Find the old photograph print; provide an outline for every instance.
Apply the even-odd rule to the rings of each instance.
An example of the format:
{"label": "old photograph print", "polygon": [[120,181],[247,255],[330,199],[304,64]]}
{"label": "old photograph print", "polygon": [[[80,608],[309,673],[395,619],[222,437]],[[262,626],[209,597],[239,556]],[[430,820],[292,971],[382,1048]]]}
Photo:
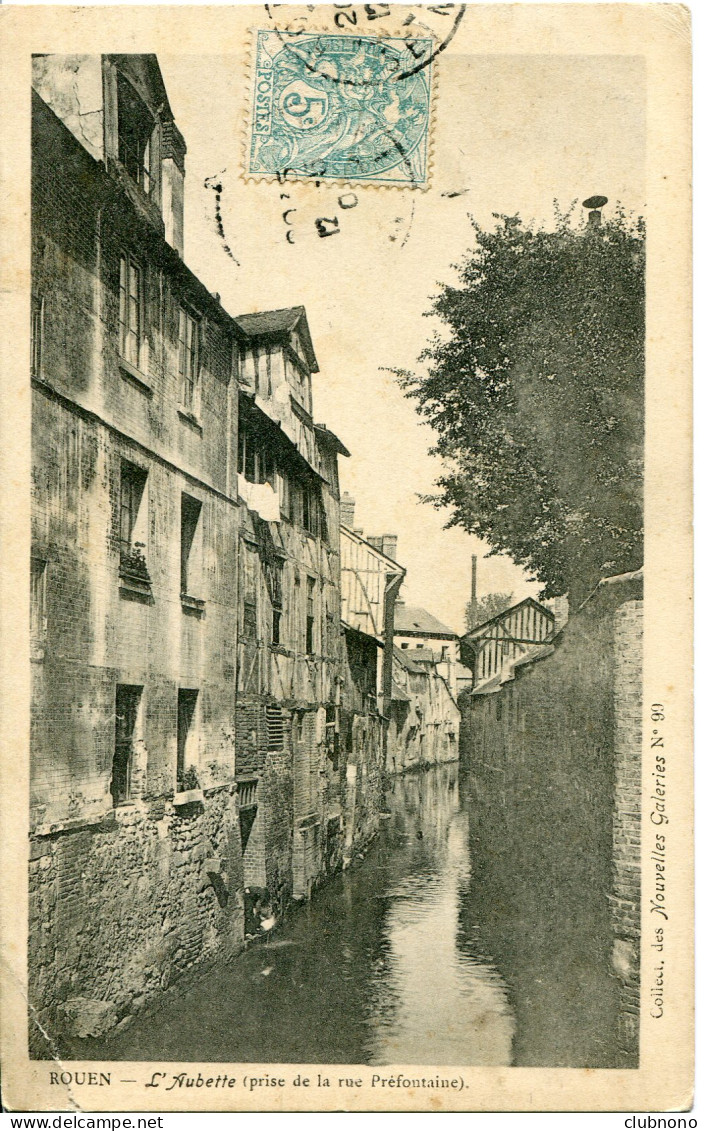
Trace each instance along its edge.
{"label": "old photograph print", "polygon": [[149,1087],[145,1107],[209,1086],[197,1102],[256,1108],[267,1081],[246,1097],[247,1066],[315,1066],[323,1093],[342,1065],[363,1066],[377,1106],[395,1105],[401,1089],[451,1108],[483,1067],[640,1070],[641,1024],[663,1014],[665,932],[669,936],[669,757],[663,749],[664,695],[644,692],[644,483],[646,402],[647,60],[636,50],[521,50],[510,9],[507,49],[475,49],[473,11],[448,4],[240,8],[225,42],[165,39],[164,50],[115,54],[111,31],[89,51],[78,29],[75,53],[31,51],[31,342],[30,754],[27,1000],[29,1059],[77,1094],[82,1072]]}

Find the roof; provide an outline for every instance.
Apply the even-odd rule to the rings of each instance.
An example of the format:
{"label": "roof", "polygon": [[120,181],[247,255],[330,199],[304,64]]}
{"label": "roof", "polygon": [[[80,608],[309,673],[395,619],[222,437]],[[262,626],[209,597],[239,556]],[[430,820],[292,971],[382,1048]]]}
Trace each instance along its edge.
{"label": "roof", "polygon": [[340,533],[345,535],[348,539],[362,544],[373,554],[380,558],[385,562],[390,564],[395,569],[388,572],[395,572],[403,577],[407,573],[406,569],[397,562],[375,546],[363,536],[344,524],[340,522]]}
{"label": "roof", "polygon": [[347,457],[351,454],[339,438],[329,429],[323,424],[315,424],[314,428],[319,440],[334,449],[337,453]]}
{"label": "roof", "polygon": [[391,698],[393,701],[404,702],[412,702],[411,697],[393,678],[392,683]]}
{"label": "roof", "polygon": [[396,603],[395,610],[395,619],[394,630],[396,634],[416,635],[417,634],[435,637],[448,637],[454,639],[458,638],[458,634],[438,620],[423,608]]}
{"label": "roof", "polygon": [[395,646],[394,652],[395,657],[406,670],[414,674],[426,674],[426,669],[420,664],[416,662],[414,658],[417,650],[411,650],[401,649]]}
{"label": "roof", "polygon": [[307,321],[305,307],[300,305],[296,307],[239,315],[234,320],[240,329],[248,336],[270,336],[289,333],[297,328],[301,335],[308,364],[313,373],[319,370]]}
{"label": "roof", "polygon": [[519,668],[536,662],[552,655],[555,650],[553,643],[540,643],[530,647],[524,654],[510,661],[485,681],[480,682],[469,694],[476,697],[493,694],[500,690],[503,685],[515,678],[515,671]]}
{"label": "roof", "polygon": [[542,605],[533,598],[528,597],[504,610],[473,628],[472,630],[464,634],[461,639],[465,640],[476,637],[480,632],[484,631],[492,624],[497,623],[516,611],[523,606],[530,605],[534,607],[551,621],[555,620],[554,614],[546,607]]}

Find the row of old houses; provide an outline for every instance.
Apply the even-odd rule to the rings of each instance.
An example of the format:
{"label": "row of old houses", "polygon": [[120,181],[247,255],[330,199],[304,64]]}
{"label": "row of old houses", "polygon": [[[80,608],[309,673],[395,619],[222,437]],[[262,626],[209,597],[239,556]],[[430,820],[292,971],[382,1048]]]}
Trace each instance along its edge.
{"label": "row of old houses", "polygon": [[31,591],[30,1015],[35,1032],[93,1035],[107,1030],[205,954],[268,929],[289,905],[353,859],[377,831],[386,774],[458,757],[458,637],[422,610],[405,608],[398,597],[405,576],[392,535],[366,539],[354,526],[353,500],[340,497],[338,461],[349,454],[340,439],[314,416],[312,378],[319,366],[303,307],[231,316],[183,262],[185,143],[173,118],[157,59],[149,55],[34,57],[33,96],[31,380],[33,405]]}

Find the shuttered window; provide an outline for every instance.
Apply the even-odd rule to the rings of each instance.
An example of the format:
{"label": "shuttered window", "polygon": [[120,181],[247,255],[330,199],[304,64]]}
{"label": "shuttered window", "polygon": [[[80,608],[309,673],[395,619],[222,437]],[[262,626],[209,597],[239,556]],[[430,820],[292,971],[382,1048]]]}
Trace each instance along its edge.
{"label": "shuttered window", "polygon": [[284,749],[284,726],[282,709],[276,706],[268,706],[266,709],[266,719],[267,745],[268,751],[280,751]]}

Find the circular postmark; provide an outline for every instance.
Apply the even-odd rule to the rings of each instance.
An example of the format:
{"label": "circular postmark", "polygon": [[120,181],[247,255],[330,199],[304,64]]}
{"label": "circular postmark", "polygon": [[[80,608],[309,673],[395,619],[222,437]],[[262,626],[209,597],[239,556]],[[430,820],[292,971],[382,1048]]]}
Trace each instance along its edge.
{"label": "circular postmark", "polygon": [[[313,30],[367,37],[375,35],[384,43],[390,25],[394,24],[396,38],[402,42],[403,50],[382,55],[389,81],[403,81],[429,67],[434,59],[445,50],[456,34],[466,9],[463,3],[432,5],[392,5],[384,3],[363,5],[345,4],[308,6],[305,11],[288,5],[265,4],[265,9],[274,30],[282,35],[288,51],[296,53],[300,50],[295,38]],[[347,86],[366,86],[376,81],[376,77],[365,71],[332,76],[332,81]],[[315,73],[319,64],[317,58],[307,58],[307,67]]]}

